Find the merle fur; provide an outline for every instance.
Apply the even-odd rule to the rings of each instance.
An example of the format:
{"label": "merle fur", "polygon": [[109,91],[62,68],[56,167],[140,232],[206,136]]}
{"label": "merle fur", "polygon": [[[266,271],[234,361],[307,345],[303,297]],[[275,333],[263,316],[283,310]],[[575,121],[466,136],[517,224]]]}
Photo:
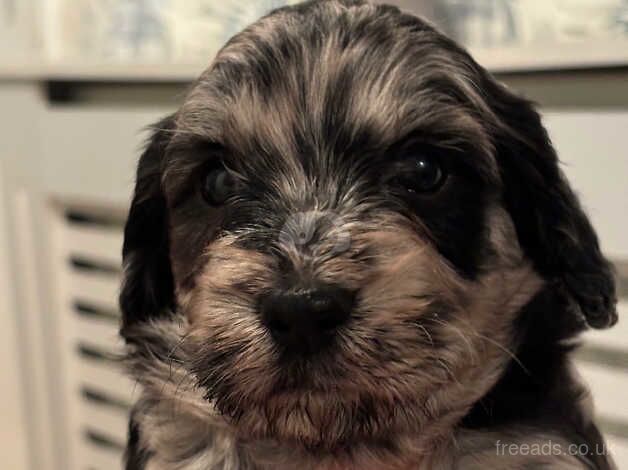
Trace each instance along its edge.
{"label": "merle fur", "polygon": [[[515,225],[520,245],[547,285],[521,312],[515,326],[519,337],[517,355],[523,366],[513,360],[499,382],[464,419],[460,426],[471,429],[502,429],[528,423],[555,430],[576,443],[601,444],[602,438],[596,428],[588,424],[575,404],[582,391],[567,372],[567,360],[571,347],[564,344],[587,327],[604,328],[616,323],[614,280],[611,267],[601,252],[595,232],[560,169],[556,154],[534,105],[502,87],[461,48],[419,19],[398,12],[395,8],[382,6],[378,8],[379,24],[369,29],[347,26],[345,40],[386,44],[392,40],[387,28],[404,28],[423,32],[426,46],[457,58],[463,69],[483,94],[486,104],[504,125],[487,129],[495,149],[501,185],[488,181],[472,167],[459,166],[452,169],[465,183],[434,203],[409,199],[378,189],[378,184],[365,184],[363,196],[381,198],[380,204],[392,205],[423,220],[440,252],[461,272],[470,277],[476,276],[483,258],[490,255],[482,250],[485,202],[494,196],[502,201]],[[260,178],[255,192],[239,196],[238,205],[224,213],[207,215],[196,202],[185,202],[185,196],[166,198],[164,186],[164,168],[183,151],[171,143],[176,131],[176,116],[171,116],[156,125],[150,142],[139,162],[136,188],[125,231],[124,255],[125,279],[120,299],[123,316],[122,335],[131,344],[135,339],[130,333],[134,326],[176,310],[172,263],[182,265],[200,263],[200,249],[219,229],[232,230],[253,219],[266,226],[266,230],[249,240],[250,245],[264,250],[282,225],[281,207],[272,206],[269,198],[264,199],[264,175],[271,171],[263,166],[256,167]],[[370,157],[362,177],[373,182],[390,166],[390,142],[384,142],[365,127],[357,135],[343,132],[342,124],[347,94],[342,84],[351,84],[350,69],[337,79],[339,84],[325,97],[329,111],[320,125],[336,155],[349,156],[358,150]],[[295,53],[295,41],[305,41],[314,51],[320,42],[317,31],[326,31],[330,19],[319,13],[318,2],[309,2],[284,9],[295,17],[309,16],[295,37],[280,38],[285,57],[274,57],[269,50],[250,59],[251,79],[260,93],[272,99],[274,85],[280,77],[281,62]],[[139,444],[139,431],[131,419],[127,464],[129,470],[143,469],[147,456]],[[227,81],[240,73],[224,64],[219,75],[202,78],[195,86],[205,86],[203,80],[213,80],[212,86],[227,90],[238,86],[237,80]],[[313,144],[306,135],[297,135],[303,166],[316,173]],[[450,96],[462,107],[470,107],[466,96],[444,80],[429,85]],[[194,142],[182,146],[188,155],[207,143]],[[611,468],[602,457],[592,455],[599,470]],[[350,175],[350,166],[339,162],[338,169]],[[173,248],[172,237],[187,239]],[[381,49],[368,58],[376,63]],[[428,135],[424,138],[438,141],[438,136]],[[345,0],[344,5],[362,3]]]}

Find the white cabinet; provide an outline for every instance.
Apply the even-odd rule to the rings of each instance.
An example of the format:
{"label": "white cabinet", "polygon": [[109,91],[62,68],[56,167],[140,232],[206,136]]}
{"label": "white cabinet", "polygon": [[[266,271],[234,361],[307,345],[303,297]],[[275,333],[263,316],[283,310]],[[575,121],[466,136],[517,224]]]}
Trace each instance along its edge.
{"label": "white cabinet", "polygon": [[[103,100],[87,104],[50,105],[37,83],[0,82],[0,141],[0,196],[0,310],[0,362],[3,370],[0,387],[0,452],[11,470],[31,470],[109,470],[119,467],[126,430],[126,414],[134,396],[134,384],[122,375],[111,356],[121,346],[117,340],[119,268],[123,220],[134,182],[135,166],[146,134],[142,130],[172,110],[149,103],[115,107]],[[628,263],[628,184],[628,156],[625,151],[628,111],[603,112],[562,110],[546,112],[545,120],[571,180],[599,232],[604,249],[615,262]],[[628,298],[621,305],[622,322],[615,330],[587,335],[588,350],[579,363],[581,372],[591,383],[600,417],[620,465],[628,465],[628,400],[628,372],[607,361],[609,354],[626,361],[628,338]]]}

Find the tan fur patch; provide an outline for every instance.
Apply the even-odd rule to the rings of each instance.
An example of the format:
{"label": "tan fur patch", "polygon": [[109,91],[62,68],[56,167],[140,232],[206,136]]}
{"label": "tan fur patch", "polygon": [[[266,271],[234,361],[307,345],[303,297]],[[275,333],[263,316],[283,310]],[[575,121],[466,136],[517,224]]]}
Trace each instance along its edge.
{"label": "tan fur patch", "polygon": [[[497,380],[505,364],[511,360],[512,324],[515,314],[539,288],[542,283],[515,247],[498,246],[497,240],[513,239],[512,227],[502,211],[495,211],[493,218],[496,257],[486,274],[475,281],[463,280],[427,242],[423,241],[409,222],[394,213],[379,213],[374,221],[350,222],[341,228],[352,240],[347,251],[327,257],[333,246],[324,235],[304,250],[285,241],[278,247],[290,251],[289,258],[298,268],[296,272],[326,282],[361,288],[351,324],[340,332],[335,351],[295,372],[298,379],[288,379],[272,338],[260,321],[256,303],[258,296],[269,288],[281,274],[270,256],[238,248],[236,236],[217,240],[208,249],[208,263],[182,304],[191,325],[185,344],[201,382],[211,388],[220,410],[228,415],[241,437],[295,442],[332,448],[344,440],[382,439],[391,434],[418,434],[426,436],[425,448],[448,431]],[[358,414],[368,419],[359,424]],[[359,410],[368,405],[367,415]]]}

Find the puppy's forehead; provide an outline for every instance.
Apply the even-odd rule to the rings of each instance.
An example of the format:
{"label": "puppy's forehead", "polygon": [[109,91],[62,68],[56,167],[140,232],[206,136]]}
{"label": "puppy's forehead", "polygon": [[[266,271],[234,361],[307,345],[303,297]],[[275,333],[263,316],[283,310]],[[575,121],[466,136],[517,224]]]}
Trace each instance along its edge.
{"label": "puppy's forehead", "polygon": [[178,115],[177,128],[181,135],[217,143],[246,158],[263,153],[285,162],[294,162],[305,155],[350,155],[353,149],[385,148],[412,134],[419,134],[444,146],[457,147],[473,147],[487,161],[477,163],[493,167],[491,142],[484,118],[491,118],[491,112],[474,82],[475,64],[465,53],[423,21],[389,7],[329,1],[298,9],[290,8],[278,11],[259,21],[232,39],[223,49],[189,94]]}

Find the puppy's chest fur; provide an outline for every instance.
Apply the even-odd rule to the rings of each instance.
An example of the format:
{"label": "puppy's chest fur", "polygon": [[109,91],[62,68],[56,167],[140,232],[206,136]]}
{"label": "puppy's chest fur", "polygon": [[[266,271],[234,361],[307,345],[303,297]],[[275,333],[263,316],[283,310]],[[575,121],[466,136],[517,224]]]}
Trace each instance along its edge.
{"label": "puppy's chest fur", "polygon": [[[519,470],[543,468],[552,470],[584,469],[593,468],[592,464],[581,458],[565,455],[517,455],[500,452],[496,443],[502,442],[498,433],[461,431],[453,432],[449,441],[435,447],[428,453],[417,455],[412,448],[412,439],[406,439],[405,453],[386,455],[378,450],[365,448],[357,451],[350,457],[331,458],[312,454],[307,455],[289,449],[262,443],[240,443],[219,418],[206,421],[158,406],[149,411],[144,410],[136,423],[140,438],[139,449],[129,449],[129,452],[140,451],[145,470],[364,470],[445,470],[456,469],[469,470],[492,469]],[[521,448],[532,448],[550,444],[567,450],[570,444],[558,436],[523,429],[519,431],[509,430],[507,439],[508,445],[515,445]],[[144,405],[140,402],[138,410]]]}
{"label": "puppy's chest fur", "polygon": [[129,470],[393,470],[419,469],[440,470],[508,469],[517,470],[544,468],[553,469],[596,468],[581,457],[568,456],[567,452],[538,455],[530,452],[518,455],[498,447],[498,442],[528,449],[550,444],[562,450],[569,449],[570,443],[557,434],[548,433],[540,428],[511,426],[503,430],[465,430],[449,423],[429,428],[417,436],[395,436],[387,450],[357,443],[350,451],[334,454],[301,451],[294,447],[274,443],[239,439],[234,430],[205,397],[203,392],[185,366],[184,352],[178,346],[181,336],[182,323],[175,321],[160,321],[147,324],[134,331],[142,346],[130,347],[127,359],[127,366],[140,385],[141,393],[131,417],[131,434],[127,457]]}

